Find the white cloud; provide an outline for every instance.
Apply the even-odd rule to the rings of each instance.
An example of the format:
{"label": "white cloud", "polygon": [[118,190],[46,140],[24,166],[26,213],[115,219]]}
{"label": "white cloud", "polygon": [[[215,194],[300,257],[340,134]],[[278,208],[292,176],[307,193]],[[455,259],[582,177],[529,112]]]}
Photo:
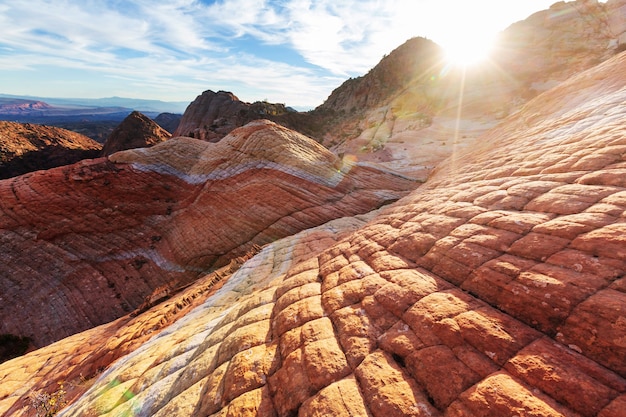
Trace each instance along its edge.
{"label": "white cloud", "polygon": [[[0,6],[0,80],[4,80],[0,90],[12,88],[14,93],[21,86],[12,85],[9,76],[19,69],[40,81],[61,71],[85,71],[81,86],[81,95],[90,90],[87,75],[95,77],[91,84],[97,84],[104,79],[119,82],[119,89],[145,98],[182,99],[193,97],[207,89],[228,89],[245,100],[267,99],[293,105],[312,107],[318,105],[347,77],[364,74],[385,55],[412,36],[427,36],[433,39],[452,33],[462,37],[472,14],[487,16],[486,9],[504,17],[506,10],[525,6],[532,11],[541,9],[546,0],[503,1],[477,0],[471,4],[464,0],[183,0],[136,0],[132,1],[70,0],[4,0]],[[280,46],[302,57],[302,61],[256,56],[254,50],[244,49],[251,38],[258,45]],[[36,91],[25,91],[30,83],[23,83],[23,94],[38,95]],[[58,96],[71,96],[77,93],[58,91]],[[54,88],[55,79],[50,78],[50,88]]]}

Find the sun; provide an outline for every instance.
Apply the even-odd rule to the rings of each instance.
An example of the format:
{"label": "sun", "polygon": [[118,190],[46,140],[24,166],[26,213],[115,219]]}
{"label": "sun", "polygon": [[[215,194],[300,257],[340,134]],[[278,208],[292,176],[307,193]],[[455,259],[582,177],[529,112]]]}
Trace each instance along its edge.
{"label": "sun", "polygon": [[472,33],[463,33],[456,36],[451,36],[438,42],[442,47],[444,51],[446,60],[449,64],[464,67],[476,65],[486,60],[490,55],[494,42],[494,37],[488,34]]}

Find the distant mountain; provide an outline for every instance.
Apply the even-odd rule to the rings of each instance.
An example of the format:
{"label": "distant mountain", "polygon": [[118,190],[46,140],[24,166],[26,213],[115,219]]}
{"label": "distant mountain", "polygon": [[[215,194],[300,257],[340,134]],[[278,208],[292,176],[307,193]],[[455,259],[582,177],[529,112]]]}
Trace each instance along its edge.
{"label": "distant mountain", "polygon": [[155,100],[130,99],[116,97],[97,99],[83,99],[49,98],[0,94],[0,120],[24,123],[32,123],[58,127],[74,131],[84,135],[100,143],[104,143],[115,127],[134,111],[139,111],[143,114],[153,119],[162,114],[171,114],[170,128],[175,129],[177,125],[176,119],[179,120],[188,103],[180,102],[166,102]]}
{"label": "distant mountain", "polygon": [[153,119],[156,123],[170,133],[173,134],[176,130],[179,125],[182,118],[182,114],[177,114],[165,112],[160,114]]}
{"label": "distant mountain", "polygon": [[41,101],[21,99],[0,98],[0,113],[8,115],[20,115],[25,113],[29,113],[33,111],[42,110],[52,108],[49,104]]}
{"label": "distant mountain", "polygon": [[157,100],[138,99],[118,97],[100,98],[96,99],[84,98],[56,98],[46,97],[24,96],[4,94],[0,93],[0,99],[17,99],[35,101],[41,101],[53,106],[57,107],[81,109],[90,108],[121,108],[140,111],[145,114],[150,112],[159,113],[167,112],[172,113],[183,113],[190,102],[168,102]]}

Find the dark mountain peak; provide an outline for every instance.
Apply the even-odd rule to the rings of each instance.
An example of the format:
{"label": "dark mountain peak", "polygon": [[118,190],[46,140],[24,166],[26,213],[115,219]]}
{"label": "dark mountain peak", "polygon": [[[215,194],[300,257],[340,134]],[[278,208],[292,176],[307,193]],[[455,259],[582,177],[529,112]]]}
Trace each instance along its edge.
{"label": "dark mountain peak", "polygon": [[383,57],[381,61],[364,76],[350,79],[334,90],[325,102],[315,110],[322,111],[331,111],[350,113],[360,109],[375,107],[398,91],[404,88],[416,78],[429,76],[433,66],[441,65],[443,52],[440,46],[428,39],[420,37],[410,39],[387,55]]}
{"label": "dark mountain peak", "polygon": [[175,132],[181,120],[182,116],[181,114],[177,114],[166,112],[158,114],[154,119],[155,122],[170,133]]}
{"label": "dark mountain peak", "polygon": [[170,138],[171,134],[164,129],[155,122],[140,112],[133,111],[115,128],[106,141],[103,147],[102,156],[107,156],[113,153],[124,150],[151,146],[164,141]]}
{"label": "dark mountain peak", "polygon": [[290,117],[295,112],[280,103],[270,103],[266,101],[260,101],[249,103],[242,101],[231,92],[221,91],[215,92],[208,89],[195,99],[187,108],[173,136],[186,136],[209,141],[218,141],[234,129],[244,125],[251,121],[259,119],[268,119],[291,128],[296,127]]}

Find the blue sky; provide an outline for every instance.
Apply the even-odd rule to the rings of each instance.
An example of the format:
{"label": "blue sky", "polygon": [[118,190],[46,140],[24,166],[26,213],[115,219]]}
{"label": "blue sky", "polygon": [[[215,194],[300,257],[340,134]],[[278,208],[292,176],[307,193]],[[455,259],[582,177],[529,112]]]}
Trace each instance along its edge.
{"label": "blue sky", "polygon": [[536,11],[547,9],[554,0],[247,0],[0,0],[0,93],[49,97],[96,98],[114,96],[189,102],[206,89],[231,91],[243,101],[266,100],[283,103],[299,109],[313,108],[322,103],[335,88],[348,78],[363,75],[387,54],[411,37],[424,36],[441,44],[452,43],[463,39],[493,35]]}

